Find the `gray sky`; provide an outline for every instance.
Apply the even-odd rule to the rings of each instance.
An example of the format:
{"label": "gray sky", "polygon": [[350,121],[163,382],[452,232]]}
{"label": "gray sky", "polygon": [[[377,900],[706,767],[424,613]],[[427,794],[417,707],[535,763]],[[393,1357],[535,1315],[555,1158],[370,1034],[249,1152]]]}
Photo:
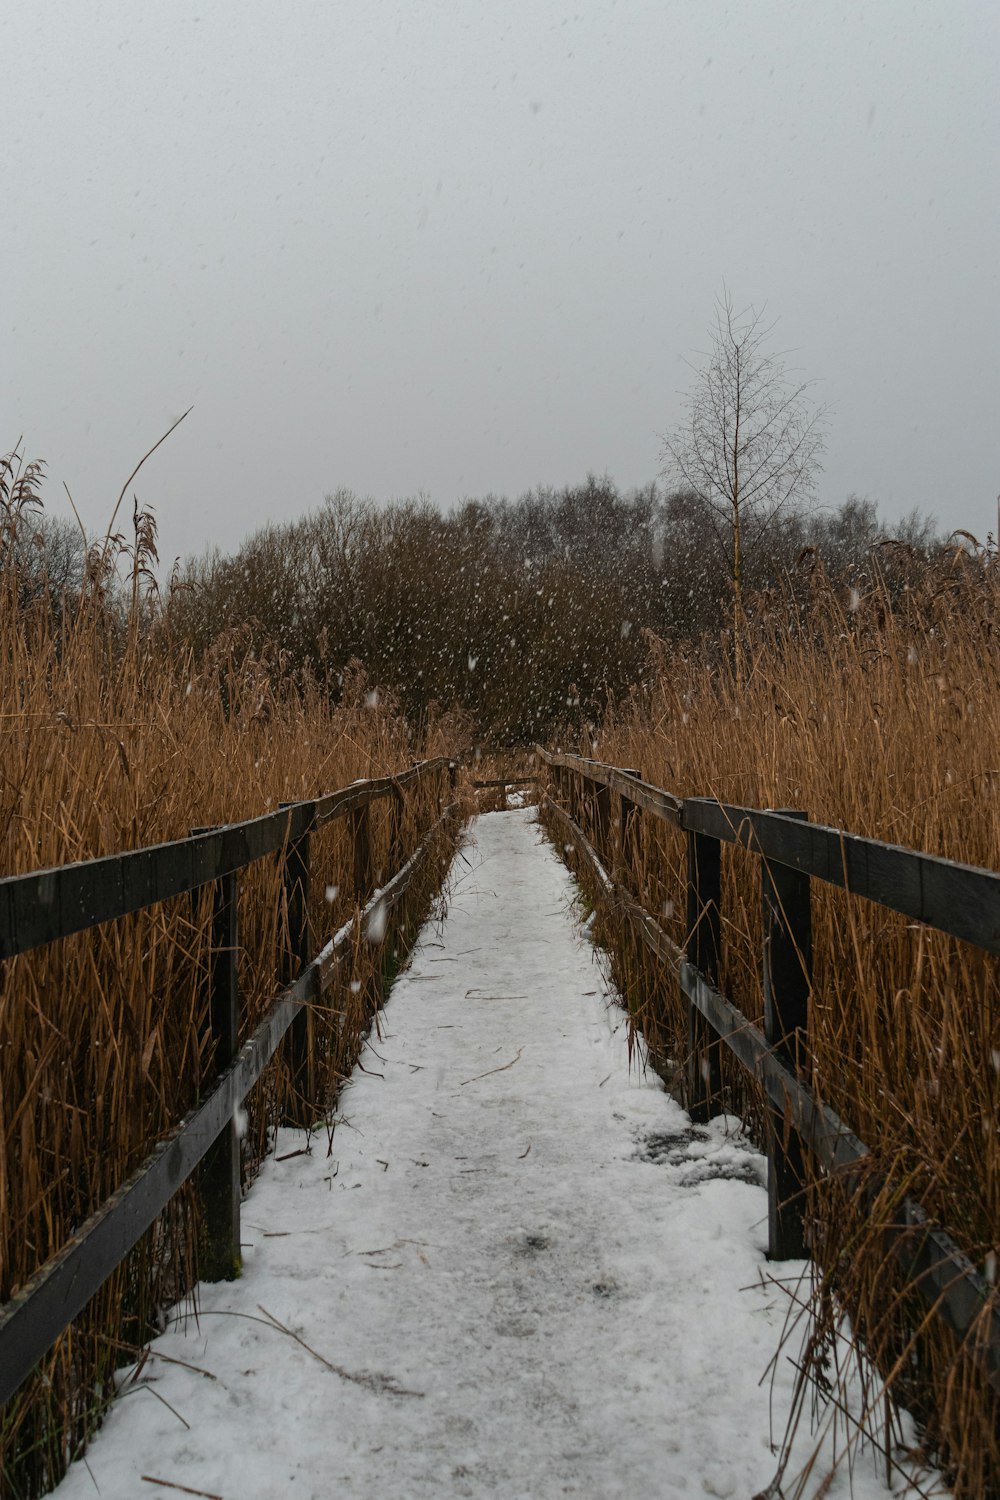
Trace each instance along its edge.
{"label": "gray sky", "polygon": [[832,409],[821,499],[838,504],[851,490],[877,497],[887,518],[917,505],[981,534],[995,527],[1000,475],[1000,126],[1000,7],[992,0],[803,4],[801,0],[617,0],[346,0],[135,5],[134,0],[7,0],[0,12],[0,172],[6,221],[0,247],[0,450],[23,436],[29,455],[48,459],[52,509],[67,482],[88,526],[105,525],[130,468],[184,407],[194,412],[142,472],[136,489],[158,509],[165,558],[215,543],[228,548],[265,519],[298,515],[340,484],[382,499],[424,491],[447,507],[460,497],[575,481],[594,469],[629,487],[658,475],[661,433],[680,417],[680,399],[724,281],[740,304],[765,302],[780,322],[774,338]]}

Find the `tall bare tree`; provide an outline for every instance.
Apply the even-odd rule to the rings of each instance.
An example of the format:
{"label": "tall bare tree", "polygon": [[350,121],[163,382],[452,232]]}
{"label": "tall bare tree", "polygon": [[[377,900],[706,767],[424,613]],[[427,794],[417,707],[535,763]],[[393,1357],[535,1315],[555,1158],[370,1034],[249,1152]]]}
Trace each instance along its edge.
{"label": "tall bare tree", "polygon": [[686,399],[684,420],[663,439],[664,476],[678,488],[696,497],[707,509],[715,536],[727,559],[732,585],[735,648],[738,653],[743,615],[744,563],[748,548],[762,545],[776,519],[791,505],[800,508],[812,498],[824,448],[825,408],[816,408],[808,395],[812,382],[797,383],[787,372],[784,354],[767,352],[775,324],[765,322],[763,308],[737,311],[728,290],[717,303],[710,348],[702,365],[692,365],[697,380]]}

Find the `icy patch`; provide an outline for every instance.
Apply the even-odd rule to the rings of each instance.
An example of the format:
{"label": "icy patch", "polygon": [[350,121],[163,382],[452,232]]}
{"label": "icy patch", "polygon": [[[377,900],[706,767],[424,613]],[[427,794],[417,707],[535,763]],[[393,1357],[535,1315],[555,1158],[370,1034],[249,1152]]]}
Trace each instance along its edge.
{"label": "icy patch", "polygon": [[732,1132],[724,1116],[705,1127],[691,1125],[677,1130],[648,1132],[637,1137],[634,1159],[667,1168],[670,1181],[680,1187],[692,1188],[710,1180],[728,1180],[767,1187],[767,1160],[740,1131]]}

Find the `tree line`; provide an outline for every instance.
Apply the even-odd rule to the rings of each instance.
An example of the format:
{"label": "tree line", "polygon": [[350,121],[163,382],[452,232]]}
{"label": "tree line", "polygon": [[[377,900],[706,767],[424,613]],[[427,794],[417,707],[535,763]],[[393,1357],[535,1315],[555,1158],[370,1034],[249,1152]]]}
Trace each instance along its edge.
{"label": "tree line", "polygon": [[[373,683],[394,693],[416,721],[433,708],[460,706],[470,715],[477,738],[494,745],[525,743],[602,716],[606,706],[642,680],[648,664],[648,632],[667,641],[725,640],[731,624],[732,575],[712,508],[695,494],[649,486],[622,493],[610,479],[591,476],[580,485],[531,492],[517,499],[470,500],[445,514],[425,500],[379,506],[341,489],[302,519],[264,526],[229,555],[214,552],[186,564],[169,603],[172,634],[202,655],[225,641],[247,651],[280,653],[289,669],[327,677],[334,692],[347,664],[359,660]],[[816,567],[848,589],[860,586],[873,566],[892,569],[892,556],[878,548],[890,538],[912,559],[933,557],[943,546],[930,519],[916,514],[885,532],[873,501],[852,497],[832,511],[785,510],[756,545],[754,516],[744,519],[742,589],[747,599],[775,591],[804,600]]]}
{"label": "tree line", "polygon": [[[650,485],[623,492],[607,476],[559,489],[538,489],[513,500],[488,496],[443,512],[425,499],[380,505],[341,489],[303,517],[259,528],[231,553],[212,551],[175,569],[167,583],[157,582],[155,518],[136,504],[130,527],[91,543],[76,526],[43,513],[40,469],[32,469],[31,482],[1,508],[0,545],[17,578],[18,609],[43,606],[49,629],[99,599],[110,639],[142,631],[151,649],[186,653],[196,667],[214,662],[224,696],[227,673],[253,659],[290,679],[323,684],[333,699],[359,680],[359,664],[373,690],[392,693],[415,726],[448,710],[464,713],[470,737],[496,747],[579,733],[649,675],[651,637],[714,652],[732,651],[732,555],[715,507],[693,492]],[[930,565],[948,550],[931,519],[916,513],[887,530],[880,523],[874,501],[852,497],[833,510],[787,505],[778,516],[747,513],[742,519],[742,591],[750,612],[768,597],[795,611],[810,599],[817,571],[847,594],[865,590],[874,574],[902,593],[914,569]]]}

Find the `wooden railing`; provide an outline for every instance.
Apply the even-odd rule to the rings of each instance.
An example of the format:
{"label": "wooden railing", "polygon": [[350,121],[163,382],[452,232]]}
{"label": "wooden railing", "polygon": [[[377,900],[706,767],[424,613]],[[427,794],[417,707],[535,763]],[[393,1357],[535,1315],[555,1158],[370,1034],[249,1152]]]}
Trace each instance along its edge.
{"label": "wooden railing", "polygon": [[[645,948],[676,976],[688,1007],[688,1035],[685,1102],[695,1120],[706,1120],[721,1103],[721,1045],[763,1084],[773,1113],[768,1138],[769,1252],[775,1260],[806,1254],[803,1230],[803,1148],[811,1152],[824,1171],[838,1174],[872,1200],[884,1182],[863,1169],[870,1150],[806,1082],[812,963],[810,881],[825,881],[995,954],[1000,952],[1000,874],[808,822],[803,813],[731,806],[708,798],[679,798],[642,780],[638,772],[536,747],[541,765],[548,768],[548,788],[539,806],[557,821],[590,868],[597,889],[625,915]],[[933,1226],[919,1202],[900,1192],[896,1221],[887,1230],[889,1245],[906,1276],[1000,1392],[1000,1314],[994,1289],[944,1229]],[[721,944],[721,844],[736,844],[761,857],[761,958],[765,1008],[761,1030],[717,987]],[[636,888],[637,818],[643,812],[677,829],[687,839],[687,947],[681,949],[627,888]]]}
{"label": "wooden railing", "polygon": [[[354,937],[378,910],[386,916],[407,891],[431,847],[432,834],[454,813],[445,796],[455,781],[455,762],[440,758],[421,762],[398,776],[358,782],[315,800],[287,804],[265,816],[196,833],[180,841],[0,880],[0,959],[5,959],[208,885],[213,891],[210,1016],[217,1076],[196,1107],[158,1144],[142,1164],[0,1310],[0,1404],[7,1400],[122,1261],[201,1162],[199,1187],[204,1227],[200,1273],[206,1281],[235,1275],[240,1259],[240,1144],[233,1117],[288,1032],[294,1097],[316,1108],[306,1013],[332,987],[342,961],[352,953]],[[256,861],[275,854],[282,862],[282,899],[288,922],[287,981],[248,1040],[239,1044],[237,895],[240,872]],[[313,834],[340,817],[351,820],[355,914],[317,954],[312,954],[309,915],[310,841]],[[402,863],[402,812],[406,793],[428,779],[435,780],[438,818],[414,855]],[[399,866],[382,889],[374,891],[369,807],[381,799],[390,799],[389,867]]]}
{"label": "wooden railing", "polygon": [[497,799],[500,803],[500,810],[507,810],[508,804],[508,793],[510,789],[536,785],[536,776],[519,776],[513,775],[484,780],[474,780],[472,784],[475,791],[493,791],[498,793]]}

